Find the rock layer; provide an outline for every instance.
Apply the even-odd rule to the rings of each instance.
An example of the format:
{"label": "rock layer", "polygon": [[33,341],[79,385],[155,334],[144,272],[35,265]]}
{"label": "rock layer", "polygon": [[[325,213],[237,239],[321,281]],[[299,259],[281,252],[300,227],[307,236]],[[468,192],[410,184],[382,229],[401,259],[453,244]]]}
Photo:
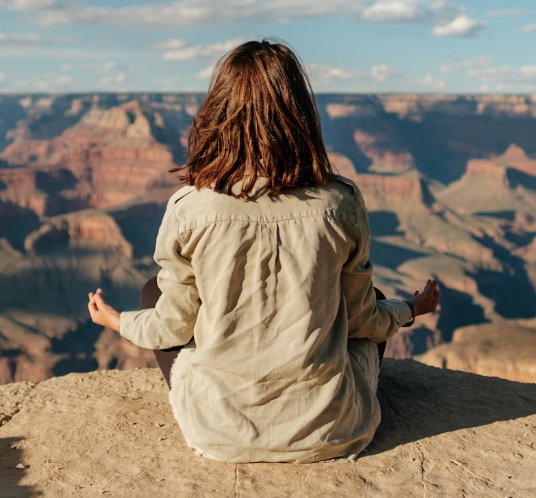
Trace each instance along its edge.
{"label": "rock layer", "polygon": [[522,322],[505,321],[501,322],[464,327],[455,331],[451,343],[442,345],[416,358],[421,362],[428,365],[506,379],[518,382],[536,383],[536,325],[530,326]]}

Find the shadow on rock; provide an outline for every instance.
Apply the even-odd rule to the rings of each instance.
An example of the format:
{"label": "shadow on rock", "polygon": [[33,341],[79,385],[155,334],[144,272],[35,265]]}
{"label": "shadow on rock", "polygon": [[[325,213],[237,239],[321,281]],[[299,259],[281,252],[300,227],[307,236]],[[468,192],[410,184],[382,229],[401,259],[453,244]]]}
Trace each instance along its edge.
{"label": "shadow on rock", "polygon": [[[381,453],[407,443],[448,432],[487,425],[495,422],[512,420],[536,414],[536,384],[526,384],[513,382],[493,377],[485,377],[468,373],[431,367],[419,363],[414,360],[387,360],[382,365],[379,384],[378,396],[382,410],[382,421],[371,444],[363,457]],[[407,368],[407,362],[412,362],[411,368]]]}
{"label": "shadow on rock", "polygon": [[19,444],[22,438],[0,438],[0,495],[4,498],[33,498],[39,496],[43,496],[41,492],[34,489],[33,487],[21,485],[20,483],[26,473],[24,468],[17,468],[17,465],[24,465],[23,456]]}

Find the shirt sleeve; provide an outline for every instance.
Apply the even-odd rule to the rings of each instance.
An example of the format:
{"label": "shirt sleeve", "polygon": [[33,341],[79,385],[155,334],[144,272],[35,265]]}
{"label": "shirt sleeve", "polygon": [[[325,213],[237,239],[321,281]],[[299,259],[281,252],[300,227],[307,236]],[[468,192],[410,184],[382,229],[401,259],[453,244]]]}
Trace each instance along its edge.
{"label": "shirt sleeve", "polygon": [[166,349],[187,344],[192,339],[196,320],[200,304],[199,296],[191,261],[181,255],[178,239],[179,225],[175,212],[175,199],[171,198],[168,204],[157,236],[154,257],[155,261],[161,268],[157,277],[157,284],[162,293],[154,308],[139,311],[121,312],[119,331],[123,337],[139,347],[156,350]]}
{"label": "shirt sleeve", "polygon": [[411,320],[412,313],[408,304],[401,300],[389,299],[377,301],[372,280],[373,266],[369,259],[370,247],[370,228],[367,210],[361,194],[357,188],[355,203],[355,224],[351,224],[351,235],[354,241],[354,246],[347,261],[344,265],[341,277],[342,286],[347,308],[349,338],[366,338],[377,343],[383,342],[393,335],[400,327]]}

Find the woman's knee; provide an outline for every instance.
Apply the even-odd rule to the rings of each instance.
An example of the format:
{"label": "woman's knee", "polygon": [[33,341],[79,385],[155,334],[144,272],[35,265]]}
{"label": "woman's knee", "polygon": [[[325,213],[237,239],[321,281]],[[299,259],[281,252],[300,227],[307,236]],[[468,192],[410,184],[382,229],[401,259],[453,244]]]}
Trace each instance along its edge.
{"label": "woman's knee", "polygon": [[140,297],[140,308],[143,309],[154,308],[161,294],[161,292],[157,284],[157,277],[153,277],[146,282],[141,292]]}

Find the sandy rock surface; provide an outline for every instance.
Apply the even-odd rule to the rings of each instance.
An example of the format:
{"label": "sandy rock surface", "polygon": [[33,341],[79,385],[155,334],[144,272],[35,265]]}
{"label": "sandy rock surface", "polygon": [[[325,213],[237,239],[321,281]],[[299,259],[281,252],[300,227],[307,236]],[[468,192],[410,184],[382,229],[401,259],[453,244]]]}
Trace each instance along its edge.
{"label": "sandy rock surface", "polygon": [[430,367],[411,360],[386,360],[381,377],[379,394],[383,411],[383,420],[374,441],[356,462],[343,461],[309,464],[227,464],[196,457],[186,446],[169,408],[166,387],[158,370],[103,371],[53,378],[38,384],[20,383],[0,387],[0,497],[86,497],[103,496],[136,498],[159,497],[255,497],[270,498],[331,497],[450,497],[530,498],[536,496],[536,386]]}

